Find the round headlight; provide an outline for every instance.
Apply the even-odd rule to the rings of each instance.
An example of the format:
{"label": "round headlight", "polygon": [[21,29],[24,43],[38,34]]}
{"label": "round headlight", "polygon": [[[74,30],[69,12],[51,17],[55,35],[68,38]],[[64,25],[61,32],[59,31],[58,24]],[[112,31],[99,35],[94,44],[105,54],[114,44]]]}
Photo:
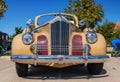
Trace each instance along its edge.
{"label": "round headlight", "polygon": [[33,34],[30,32],[26,32],[28,33],[23,34],[22,39],[23,43],[27,45],[31,44],[33,41]]}
{"label": "round headlight", "polygon": [[86,38],[87,42],[93,44],[91,43],[95,43],[97,40],[97,34],[95,32],[91,31],[89,31],[88,33],[87,31]]}

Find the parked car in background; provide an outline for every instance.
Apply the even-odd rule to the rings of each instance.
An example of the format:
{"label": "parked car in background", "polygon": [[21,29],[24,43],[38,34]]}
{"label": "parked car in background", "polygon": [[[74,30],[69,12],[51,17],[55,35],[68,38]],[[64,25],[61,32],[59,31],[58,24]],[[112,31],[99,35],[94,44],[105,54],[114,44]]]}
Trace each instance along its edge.
{"label": "parked car in background", "polygon": [[[15,62],[16,67],[16,71],[19,77],[26,76],[28,73],[28,65],[32,65],[37,66],[41,65],[45,66],[49,66],[59,68],[63,68],[68,66],[79,65],[83,65],[87,66],[88,70],[91,74],[100,74],[101,70],[102,72],[104,62],[108,60],[109,58],[106,54],[106,43],[105,38],[100,34],[93,31],[95,30],[90,29],[86,29],[81,32],[78,32],[79,26],[79,22],[77,16],[73,15],[74,14],[60,13],[52,13],[48,14],[45,14],[37,16],[36,17],[34,22],[32,21],[28,22],[28,24],[26,24],[30,27],[24,29],[24,30],[22,33],[17,35],[13,40],[12,45],[12,53],[11,60]],[[42,21],[42,22],[46,19],[44,19],[40,21],[40,18],[45,17],[47,16],[54,16],[52,18],[52,19],[44,23],[38,23]],[[72,20],[68,19],[71,18]],[[49,19],[51,17],[47,18]]]}
{"label": "parked car in background", "polygon": [[113,54],[112,52],[111,56],[120,56],[120,37],[117,38],[111,41],[111,43],[113,47]]}
{"label": "parked car in background", "polygon": [[0,54],[5,54],[9,52],[10,52],[11,48],[11,41],[9,39],[9,35],[5,33],[1,32],[0,33]]}

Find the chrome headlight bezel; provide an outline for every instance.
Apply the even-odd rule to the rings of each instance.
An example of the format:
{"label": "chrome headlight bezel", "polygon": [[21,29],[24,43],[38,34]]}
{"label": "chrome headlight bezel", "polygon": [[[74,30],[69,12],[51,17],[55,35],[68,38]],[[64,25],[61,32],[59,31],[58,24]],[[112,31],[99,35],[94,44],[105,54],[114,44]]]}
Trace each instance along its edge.
{"label": "chrome headlight bezel", "polygon": [[97,39],[97,34],[96,33],[92,31],[88,31],[86,34],[86,38],[87,42],[91,44],[96,43],[98,38]]}
{"label": "chrome headlight bezel", "polygon": [[29,45],[29,44],[33,43],[34,39],[33,38],[33,34],[31,32],[27,32],[22,35],[22,40],[25,45]]}

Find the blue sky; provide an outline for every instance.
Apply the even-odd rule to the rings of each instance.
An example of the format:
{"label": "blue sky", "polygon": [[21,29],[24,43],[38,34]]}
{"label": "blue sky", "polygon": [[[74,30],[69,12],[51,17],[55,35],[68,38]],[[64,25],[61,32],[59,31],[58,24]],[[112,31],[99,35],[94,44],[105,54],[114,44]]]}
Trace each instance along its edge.
{"label": "blue sky", "polygon": [[[10,35],[14,33],[14,31],[15,27],[22,26],[24,29],[26,26],[26,21],[29,19],[33,19],[34,21],[35,16],[40,14],[51,13],[58,12],[62,11],[66,6],[67,8],[68,2],[68,0],[5,0],[6,3],[8,7],[7,11],[4,13],[4,17],[1,19],[0,20],[0,30],[9,34]],[[95,0],[96,3],[101,4],[102,4],[104,11],[104,16],[105,14],[103,21],[103,22],[107,19],[111,22],[119,22],[120,20],[120,0]]]}

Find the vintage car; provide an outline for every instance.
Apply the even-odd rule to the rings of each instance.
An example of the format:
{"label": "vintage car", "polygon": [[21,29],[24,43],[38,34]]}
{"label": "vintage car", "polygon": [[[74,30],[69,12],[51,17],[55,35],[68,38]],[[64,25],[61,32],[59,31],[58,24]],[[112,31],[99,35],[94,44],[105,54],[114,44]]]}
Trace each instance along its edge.
{"label": "vintage car", "polygon": [[9,38],[9,35],[3,32],[0,32],[0,55],[6,54],[6,53],[10,52],[11,48],[11,42]]}
{"label": "vintage car", "polygon": [[[16,71],[19,77],[26,76],[28,73],[28,65],[35,66],[49,66],[59,68],[63,68],[68,66],[79,65],[85,65],[88,69],[89,73],[94,74],[98,74],[102,71],[104,62],[108,60],[109,58],[110,57],[106,55],[106,43],[105,38],[100,34],[93,31],[95,30],[89,29],[86,30],[86,29],[81,32],[75,29],[79,29],[79,22],[77,16],[73,15],[74,14],[60,13],[51,13],[49,14],[45,14],[37,16],[36,17],[34,22],[29,22],[28,25],[29,27],[24,29],[24,31],[20,34],[14,37],[12,44],[12,53],[11,60],[15,62],[16,67]],[[42,24],[39,24],[39,20],[41,17],[45,17],[46,16],[55,16],[51,20]],[[71,21],[70,19],[71,16]]]}
{"label": "vintage car", "polygon": [[111,43],[112,47],[113,47],[111,56],[120,56],[120,37],[117,37],[117,38],[111,41]]}

